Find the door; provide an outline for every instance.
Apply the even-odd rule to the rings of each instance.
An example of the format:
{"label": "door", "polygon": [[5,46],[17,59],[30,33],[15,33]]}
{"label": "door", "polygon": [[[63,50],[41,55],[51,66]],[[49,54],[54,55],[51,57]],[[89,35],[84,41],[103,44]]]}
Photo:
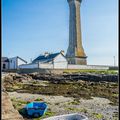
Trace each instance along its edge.
{"label": "door", "polygon": [[6,69],[6,64],[3,64],[3,69]]}

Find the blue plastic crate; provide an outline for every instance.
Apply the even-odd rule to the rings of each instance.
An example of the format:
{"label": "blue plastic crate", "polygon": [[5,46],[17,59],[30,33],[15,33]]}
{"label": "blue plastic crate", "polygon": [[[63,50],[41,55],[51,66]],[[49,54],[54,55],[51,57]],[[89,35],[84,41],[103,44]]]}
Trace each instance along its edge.
{"label": "blue plastic crate", "polygon": [[28,104],[25,106],[25,110],[26,109],[28,115],[36,117],[43,116],[47,110],[48,107],[46,103],[44,102],[32,102]]}

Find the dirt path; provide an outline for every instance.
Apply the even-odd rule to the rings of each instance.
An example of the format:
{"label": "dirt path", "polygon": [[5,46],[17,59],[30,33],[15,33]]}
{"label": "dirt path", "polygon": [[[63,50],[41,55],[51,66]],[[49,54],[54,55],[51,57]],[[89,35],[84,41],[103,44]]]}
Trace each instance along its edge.
{"label": "dirt path", "polygon": [[109,104],[110,102],[109,100],[104,98],[94,97],[93,98],[88,100],[82,99],[75,99],[71,97],[55,96],[44,95],[36,94],[21,93],[13,92],[9,92],[9,95],[12,100],[13,98],[20,101],[33,101],[37,99],[40,100],[38,99],[45,101],[48,105],[48,107],[51,112],[51,113],[55,113],[52,115],[60,115],[70,113],[76,113],[76,112],[87,116],[89,119],[90,120],[118,120],[118,106],[113,106]]}

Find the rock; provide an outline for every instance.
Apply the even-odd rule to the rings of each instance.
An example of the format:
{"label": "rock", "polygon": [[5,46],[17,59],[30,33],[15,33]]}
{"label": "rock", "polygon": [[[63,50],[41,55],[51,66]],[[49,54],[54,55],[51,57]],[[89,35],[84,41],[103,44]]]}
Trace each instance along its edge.
{"label": "rock", "polygon": [[22,116],[21,116],[17,110],[15,110],[9,97],[7,93],[8,92],[2,92],[2,120],[24,120]]}

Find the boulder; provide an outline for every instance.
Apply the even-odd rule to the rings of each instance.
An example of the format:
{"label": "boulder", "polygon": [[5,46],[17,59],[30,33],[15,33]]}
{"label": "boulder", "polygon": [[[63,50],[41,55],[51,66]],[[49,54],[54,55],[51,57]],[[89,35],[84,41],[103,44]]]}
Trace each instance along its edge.
{"label": "boulder", "polygon": [[2,120],[24,120],[22,116],[21,116],[17,110],[15,110],[13,106],[11,101],[7,92],[2,92]]}

